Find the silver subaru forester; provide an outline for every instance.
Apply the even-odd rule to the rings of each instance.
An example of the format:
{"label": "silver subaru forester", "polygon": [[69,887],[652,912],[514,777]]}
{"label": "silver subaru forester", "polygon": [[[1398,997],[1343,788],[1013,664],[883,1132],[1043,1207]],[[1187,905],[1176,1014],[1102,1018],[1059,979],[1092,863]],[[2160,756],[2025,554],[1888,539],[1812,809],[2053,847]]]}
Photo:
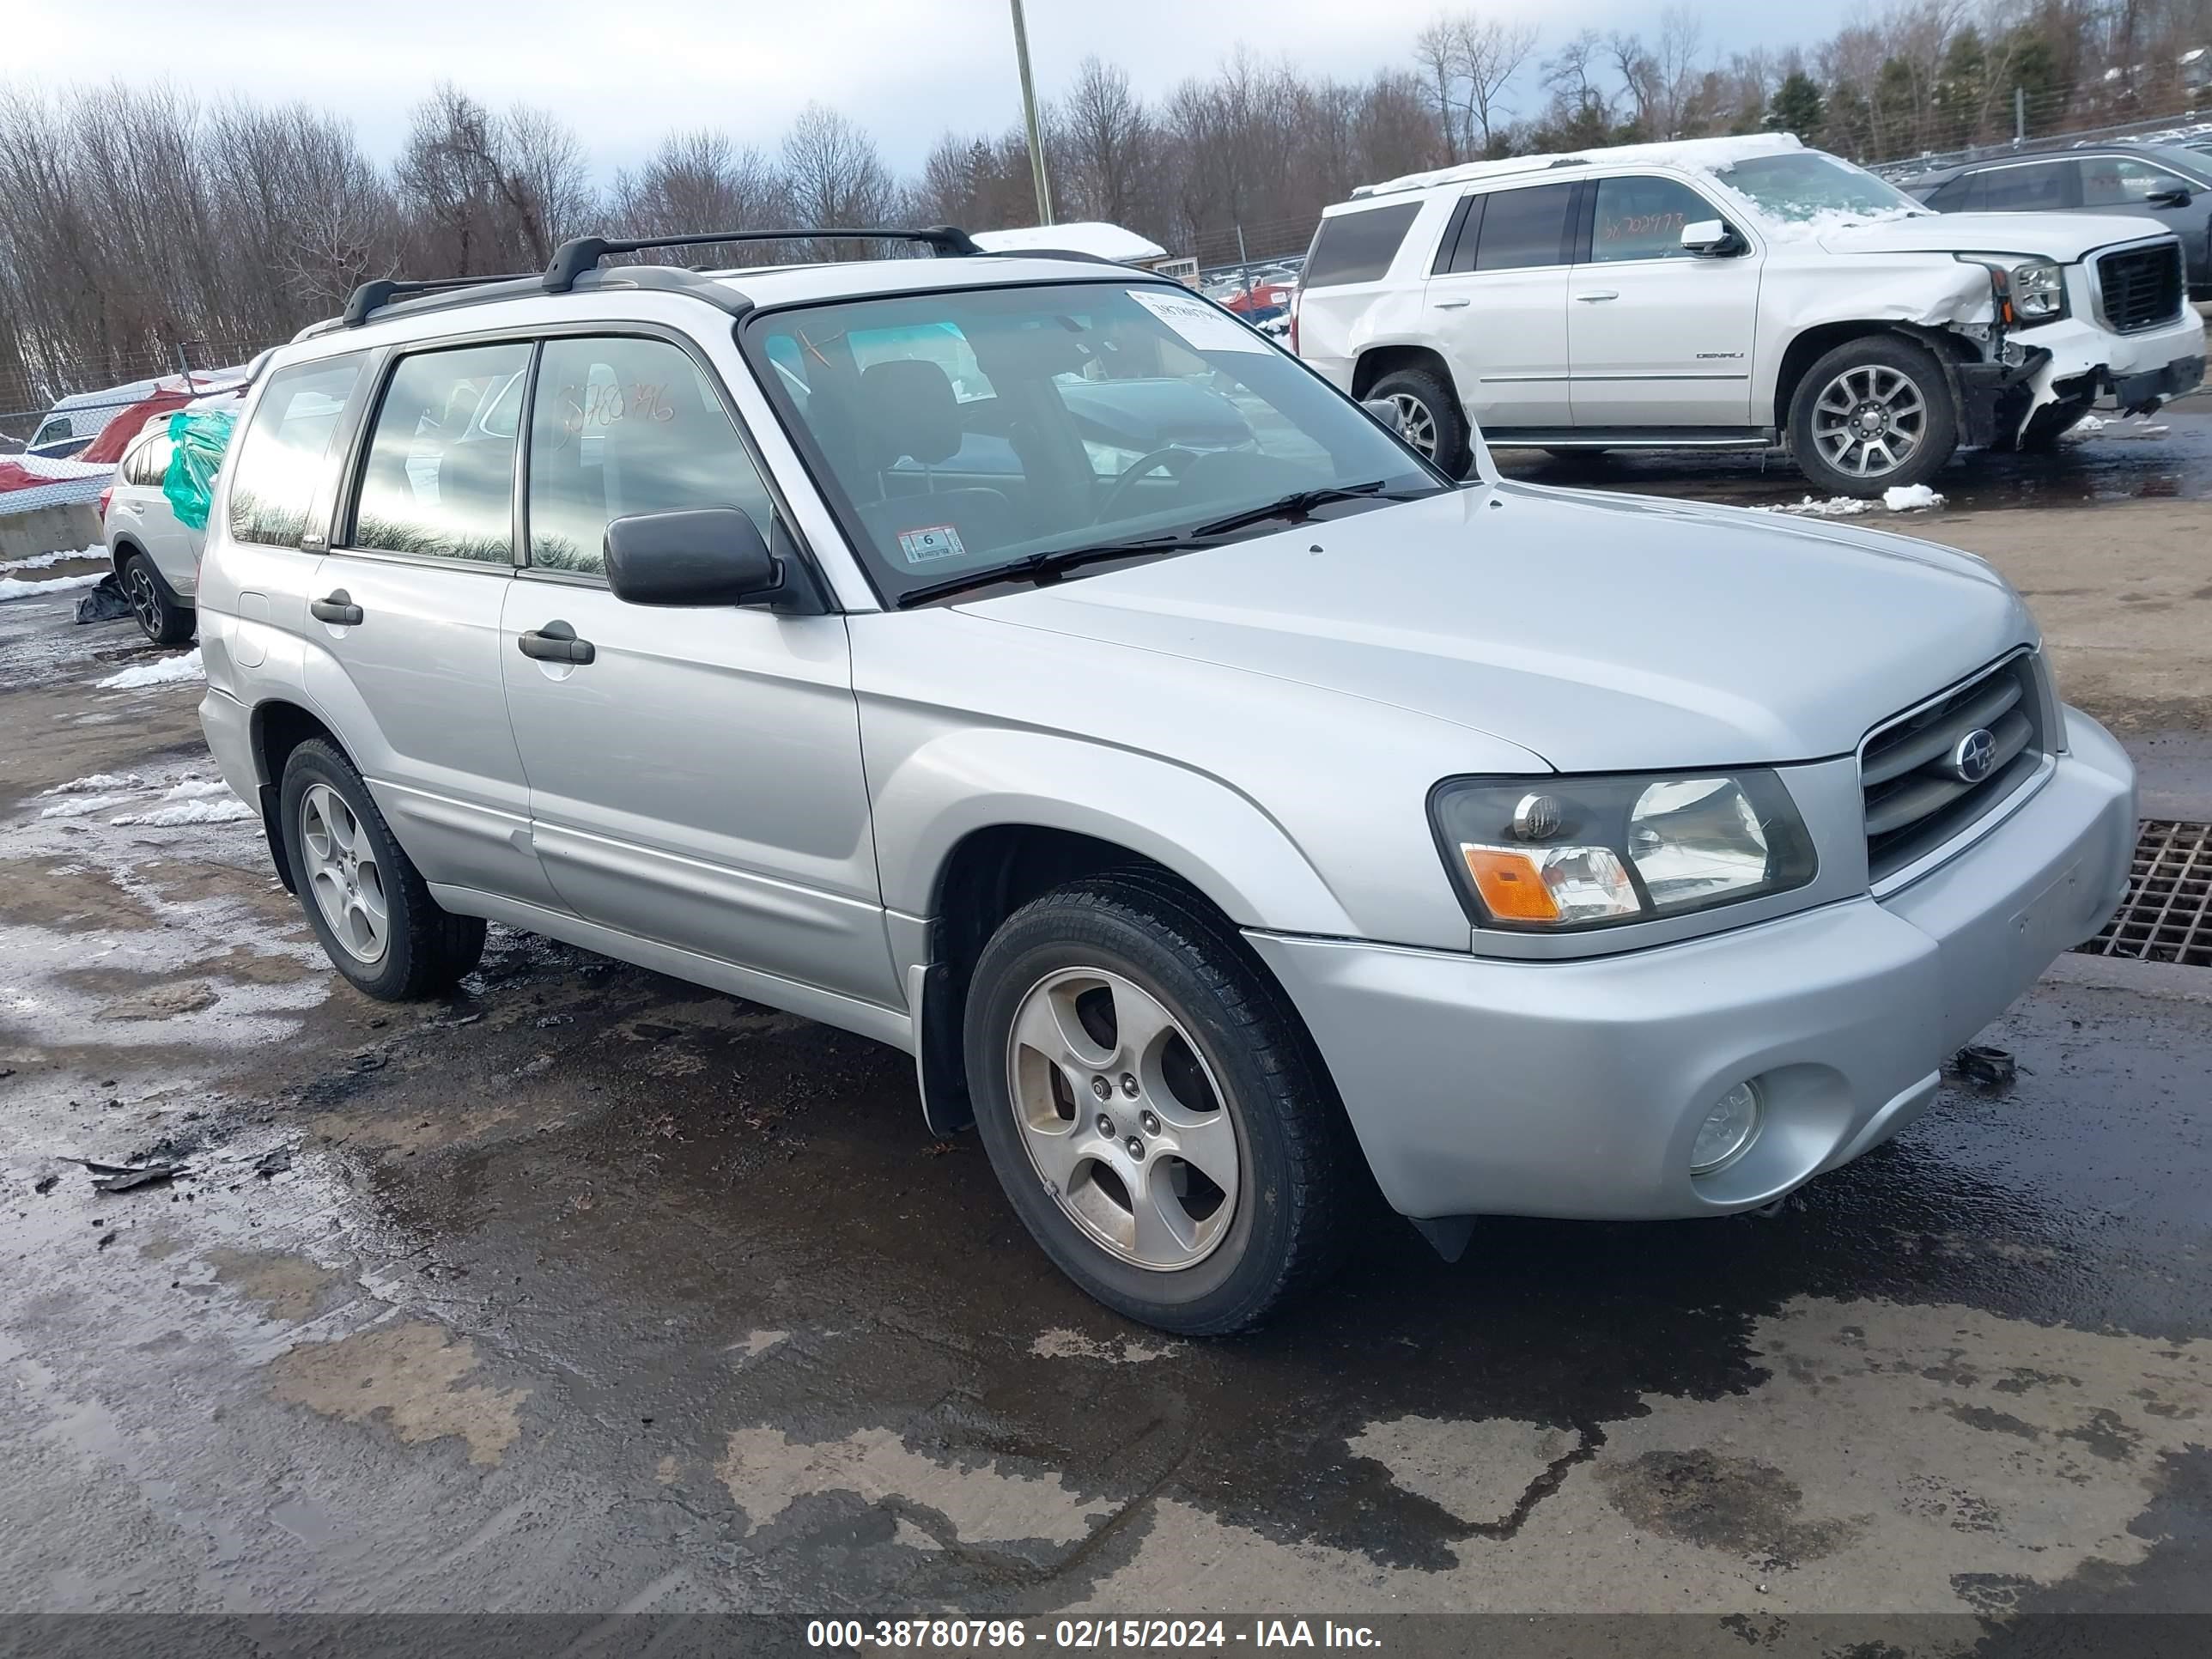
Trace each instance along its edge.
{"label": "silver subaru forester", "polygon": [[1460,483],[1236,317],[1164,279],[1079,256],[994,256],[948,228],[902,234],[939,256],[717,273],[599,261],[664,243],[571,243],[542,276],[465,285],[378,283],[274,357],[257,384],[217,491],[199,594],[208,741],[233,787],[260,804],[276,863],[340,972],[372,997],[412,998],[451,988],[498,921],[868,1035],[914,1054],[928,1126],[978,1128],[1008,1198],[1042,1249],[1089,1293],[1135,1319],[1189,1334],[1244,1327],[1322,1273],[1369,1182],[1450,1255],[1480,1214],[1623,1218],[1722,1215],[1763,1205],[1890,1138],[1930,1103],[1943,1060],[2106,917],[2123,894],[2135,825],[2130,761],[2099,725],[2060,702],[2021,599],[1978,558],[1857,528],[1503,482],[1484,454]]}

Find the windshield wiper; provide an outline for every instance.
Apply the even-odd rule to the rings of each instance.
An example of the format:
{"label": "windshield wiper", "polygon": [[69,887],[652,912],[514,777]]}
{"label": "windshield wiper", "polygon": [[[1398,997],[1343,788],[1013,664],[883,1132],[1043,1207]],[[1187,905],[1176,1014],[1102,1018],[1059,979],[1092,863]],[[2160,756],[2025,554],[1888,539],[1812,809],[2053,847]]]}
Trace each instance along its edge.
{"label": "windshield wiper", "polygon": [[1118,559],[1200,550],[1217,544],[1216,538],[1206,531],[1193,531],[1035,553],[997,567],[965,573],[902,592],[894,602],[897,608],[908,608],[949,595],[1005,582],[1029,581],[1043,585],[1057,580],[1063,573],[1094,563]]}
{"label": "windshield wiper", "polygon": [[1413,491],[1386,492],[1384,479],[1363,483],[1316,488],[1293,492],[1262,505],[1200,524],[1190,533],[1198,537],[1220,534],[1276,518],[1302,516],[1316,507],[1341,501],[1368,499],[1401,501],[1438,492],[1434,488]]}

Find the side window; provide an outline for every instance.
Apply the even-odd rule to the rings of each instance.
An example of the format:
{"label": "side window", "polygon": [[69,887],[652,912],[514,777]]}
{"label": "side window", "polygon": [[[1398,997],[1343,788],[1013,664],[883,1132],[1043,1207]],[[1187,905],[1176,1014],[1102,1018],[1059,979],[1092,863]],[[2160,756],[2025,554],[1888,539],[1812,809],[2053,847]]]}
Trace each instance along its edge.
{"label": "side window", "polygon": [[2066,174],[2075,163],[2055,162],[1991,169],[1978,176],[1981,187],[1975,206],[1978,210],[1993,211],[2053,210],[2066,207]]}
{"label": "side window", "polygon": [[603,570],[605,527],[615,518],[665,510],[734,506],[750,515],[764,538],[770,536],[772,509],[769,493],[713,385],[683,349],[661,340],[625,337],[549,339],[543,348],[532,419],[527,503],[530,564],[544,568],[588,572]]}
{"label": "side window", "polygon": [[424,352],[403,358],[392,374],[375,417],[362,476],[349,545],[358,548],[502,565],[512,563],[512,513],[515,440],[513,429],[499,430],[501,401],[527,371],[530,347],[514,343]]}
{"label": "side window", "polygon": [[230,535],[240,541],[283,547],[299,548],[314,500],[331,436],[362,370],[358,356],[296,365],[272,374],[239,446],[228,497]]}
{"label": "side window", "polygon": [[1474,268],[1479,270],[1559,265],[1564,263],[1568,217],[1575,191],[1571,185],[1562,184],[1492,192],[1487,196]]}
{"label": "side window", "polygon": [[1692,257],[1680,244],[1680,234],[1686,225],[1721,216],[1717,210],[1686,185],[1662,177],[1631,177],[1604,178],[1597,182],[1595,220],[1591,234],[1590,260],[1601,262]]}
{"label": "side window", "polygon": [[1954,212],[1971,209],[1982,174],[1962,174],[1945,182],[1929,194],[1925,199],[1927,205],[1941,212]]}
{"label": "side window", "polygon": [[2081,161],[2083,208],[2144,206],[2149,196],[2172,191],[2191,192],[2194,187],[2181,178],[2147,162],[2121,158],[2091,158]]}
{"label": "side window", "polygon": [[1367,208],[1323,218],[1302,272],[1303,285],[1308,289],[1378,280],[1388,271],[1419,210],[1419,202],[1406,202],[1377,208]]}

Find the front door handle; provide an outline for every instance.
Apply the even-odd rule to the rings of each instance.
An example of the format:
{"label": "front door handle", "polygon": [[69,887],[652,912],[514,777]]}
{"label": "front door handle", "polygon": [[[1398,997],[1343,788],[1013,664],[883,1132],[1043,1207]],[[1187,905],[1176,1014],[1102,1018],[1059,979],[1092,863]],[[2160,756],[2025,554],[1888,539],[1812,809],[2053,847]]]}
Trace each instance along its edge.
{"label": "front door handle", "polygon": [[1434,308],[1442,309],[1451,309],[1464,308],[1471,303],[1470,300],[1466,298],[1458,298],[1441,301],[1434,302]]}
{"label": "front door handle", "polygon": [[356,627],[363,623],[364,614],[362,608],[350,601],[349,596],[344,589],[338,589],[324,598],[311,602],[310,611],[314,618],[328,623]]}
{"label": "front door handle", "polygon": [[558,620],[546,623],[542,629],[520,634],[517,643],[522,653],[536,660],[588,665],[595,658],[595,649],[591,642],[577,637],[572,626]]}
{"label": "front door handle", "polygon": [[1595,303],[1612,301],[1619,297],[1618,290],[1594,290],[1579,293],[1575,296],[1579,302]]}

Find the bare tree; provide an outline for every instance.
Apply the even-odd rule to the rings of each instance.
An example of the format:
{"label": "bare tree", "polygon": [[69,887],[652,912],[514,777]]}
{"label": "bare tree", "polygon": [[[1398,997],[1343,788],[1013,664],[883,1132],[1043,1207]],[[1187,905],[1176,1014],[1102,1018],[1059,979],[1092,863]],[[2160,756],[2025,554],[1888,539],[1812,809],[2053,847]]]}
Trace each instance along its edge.
{"label": "bare tree", "polygon": [[[794,219],[808,226],[862,227],[881,223],[896,196],[893,181],[872,137],[842,114],[816,102],[804,107],[781,145],[782,172]],[[810,258],[836,258],[837,243],[818,238],[809,245]]]}
{"label": "bare tree", "polygon": [[1063,194],[1086,216],[1119,224],[1134,217],[1143,191],[1145,155],[1151,146],[1150,125],[1140,100],[1133,93],[1127,72],[1092,55],[1082,61],[1075,84],[1060,107],[1058,128],[1063,165],[1054,180],[1055,195]]}

